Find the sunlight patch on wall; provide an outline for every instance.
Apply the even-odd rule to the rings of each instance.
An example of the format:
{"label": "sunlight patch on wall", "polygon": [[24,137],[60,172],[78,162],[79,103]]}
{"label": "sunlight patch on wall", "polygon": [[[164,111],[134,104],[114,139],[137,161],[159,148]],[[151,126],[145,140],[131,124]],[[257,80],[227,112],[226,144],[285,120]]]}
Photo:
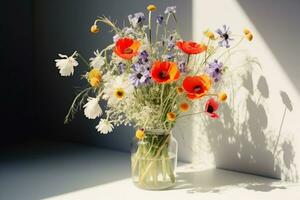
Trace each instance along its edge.
{"label": "sunlight patch on wall", "polygon": [[[298,67],[296,66],[281,66],[264,39],[255,28],[255,22],[251,22],[237,1],[223,1],[213,2],[201,0],[193,0],[193,40],[197,41],[201,41],[204,30],[209,29],[213,31],[224,24],[229,25],[234,34],[242,34],[242,30],[247,27],[254,33],[254,39],[250,44],[247,40],[241,45],[242,53],[238,53],[230,62],[230,66],[236,66],[250,57],[244,55],[248,55],[260,62],[261,68],[254,64],[247,67],[254,68],[252,72],[247,71],[242,68],[234,68],[232,75],[235,79],[230,83],[236,88],[234,97],[229,98],[228,104],[224,104],[220,111],[222,119],[215,121],[207,120],[205,116],[193,118],[193,127],[187,126],[187,122],[180,122],[177,127],[183,128],[188,135],[189,133],[191,147],[189,152],[183,152],[195,163],[206,165],[215,165],[218,167],[245,172],[289,180],[294,180],[298,179],[298,173],[300,165],[300,136],[298,132],[300,128],[298,117],[300,113],[300,109],[297,104],[300,100],[299,93],[283,69],[285,67]],[[248,49],[247,53],[244,49]],[[273,27],[276,29],[280,27]]]}

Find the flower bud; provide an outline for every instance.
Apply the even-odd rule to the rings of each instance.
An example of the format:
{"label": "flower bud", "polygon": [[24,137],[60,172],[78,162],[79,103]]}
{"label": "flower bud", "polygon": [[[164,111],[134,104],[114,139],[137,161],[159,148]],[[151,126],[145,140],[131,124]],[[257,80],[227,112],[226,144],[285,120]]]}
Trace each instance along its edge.
{"label": "flower bud", "polygon": [[218,95],[219,102],[220,101],[226,101],[227,97],[227,94],[224,92],[220,92]]}
{"label": "flower bud", "polygon": [[179,107],[180,111],[185,112],[187,112],[188,111],[190,106],[189,105],[187,102],[184,102],[180,103]]}
{"label": "flower bud", "polygon": [[147,10],[150,11],[155,11],[157,9],[155,5],[151,4],[147,6]]}
{"label": "flower bud", "polygon": [[172,122],[176,120],[176,114],[173,112],[169,112],[168,111],[167,116],[168,121],[171,121]]}
{"label": "flower bud", "polygon": [[246,37],[248,41],[252,41],[253,39],[253,34],[250,33],[245,36]]}
{"label": "flower bud", "polygon": [[245,28],[243,31],[244,34],[246,35],[250,33],[251,33],[249,29]]}
{"label": "flower bud", "polygon": [[100,31],[99,27],[95,24],[91,26],[90,31],[93,33],[98,33]]}
{"label": "flower bud", "polygon": [[142,140],[145,136],[144,130],[142,129],[138,129],[136,132],[136,138],[139,138],[137,139]]}
{"label": "flower bud", "polygon": [[208,39],[214,40],[215,38],[215,36],[213,32],[209,31],[205,31],[204,33],[206,37],[210,38]]}

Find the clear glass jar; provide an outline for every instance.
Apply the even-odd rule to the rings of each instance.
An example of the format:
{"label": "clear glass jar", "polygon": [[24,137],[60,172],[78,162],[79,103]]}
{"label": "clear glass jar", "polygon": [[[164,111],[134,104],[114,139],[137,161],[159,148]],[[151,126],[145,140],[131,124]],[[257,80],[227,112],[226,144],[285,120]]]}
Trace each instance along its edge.
{"label": "clear glass jar", "polygon": [[175,169],[177,165],[177,155],[178,145],[176,139],[172,136],[171,132],[166,132],[162,130],[156,130],[154,131],[145,131],[145,137],[141,140],[134,138],[132,143],[131,150],[131,160],[132,178],[135,185],[139,187],[144,189],[155,190],[160,190],[172,187],[175,183]]}

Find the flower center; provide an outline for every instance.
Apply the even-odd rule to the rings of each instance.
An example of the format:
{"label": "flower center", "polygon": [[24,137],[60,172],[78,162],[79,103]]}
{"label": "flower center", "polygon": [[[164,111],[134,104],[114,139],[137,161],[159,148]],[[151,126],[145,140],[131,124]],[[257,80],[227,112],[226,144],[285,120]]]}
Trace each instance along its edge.
{"label": "flower center", "polygon": [[198,93],[199,92],[200,92],[202,88],[200,88],[202,87],[198,85],[193,88],[194,92]]}
{"label": "flower center", "polygon": [[130,54],[133,53],[133,49],[129,48],[125,48],[127,49],[124,49],[124,53],[126,54]]}
{"label": "flower center", "polygon": [[139,73],[136,75],[137,79],[141,79],[143,75],[140,73]]}
{"label": "flower center", "polygon": [[226,41],[229,37],[230,36],[226,33],[224,33],[223,36]]}
{"label": "flower center", "polygon": [[197,43],[193,42],[190,42],[189,45],[191,47],[197,47]]}
{"label": "flower center", "polygon": [[120,99],[124,98],[125,94],[125,92],[123,88],[117,88],[114,93],[114,96],[118,99]]}
{"label": "flower center", "polygon": [[160,71],[162,72],[159,72],[159,76],[161,79],[165,79],[168,78],[168,73],[164,71]]}
{"label": "flower center", "polygon": [[213,110],[213,106],[209,105],[208,104],[207,111],[209,113],[213,113],[214,109]]}

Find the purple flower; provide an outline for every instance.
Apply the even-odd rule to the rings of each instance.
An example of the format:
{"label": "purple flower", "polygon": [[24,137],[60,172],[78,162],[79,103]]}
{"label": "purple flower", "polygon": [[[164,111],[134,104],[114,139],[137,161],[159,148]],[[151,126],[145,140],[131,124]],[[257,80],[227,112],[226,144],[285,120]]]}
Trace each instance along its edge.
{"label": "purple flower", "polygon": [[148,59],[149,55],[147,51],[145,50],[141,52],[139,56],[140,59],[144,62],[148,62]]}
{"label": "purple flower", "polygon": [[230,46],[229,41],[231,41],[234,39],[230,37],[231,35],[231,31],[229,31],[229,26],[223,25],[223,32],[220,28],[216,30],[216,33],[219,34],[219,35],[221,39],[222,40],[218,42],[218,43],[220,47],[224,47],[229,48]]}
{"label": "purple flower", "polygon": [[176,12],[176,6],[169,6],[171,7],[167,7],[164,12],[166,14],[175,14]]}
{"label": "purple flower", "polygon": [[143,65],[136,63],[137,64],[133,64],[133,69],[134,69],[132,73],[129,78],[132,84],[136,87],[137,87],[143,84],[147,84],[150,80],[150,74],[149,67],[147,65]]}
{"label": "purple flower", "polygon": [[175,39],[174,35],[170,35],[166,42],[168,50],[170,51],[171,50],[175,47],[176,43],[176,39]]}
{"label": "purple flower", "polygon": [[168,53],[163,55],[162,54],[162,58],[165,60],[170,60],[174,58],[175,57],[173,53],[171,52]]}
{"label": "purple flower", "polygon": [[135,15],[129,15],[128,18],[129,22],[131,23],[133,27],[137,27],[137,26],[142,24],[145,19],[145,17],[144,13],[140,12],[138,13],[133,14]]}
{"label": "purple flower", "polygon": [[118,68],[119,67],[121,73],[123,73],[125,70],[126,64],[125,64],[121,62],[118,64]]}
{"label": "purple flower", "polygon": [[164,19],[162,15],[158,15],[156,19],[157,24],[162,25],[163,21],[163,19]]}
{"label": "purple flower", "polygon": [[148,52],[144,50],[144,51],[141,52],[138,57],[138,62],[136,63],[143,65],[148,63],[149,61],[148,56],[149,58],[149,56]]}
{"label": "purple flower", "polygon": [[151,65],[148,58],[149,56],[148,52],[144,50],[139,54],[139,58],[137,62],[132,65],[133,69],[133,71],[131,75],[130,76],[130,80],[132,84],[136,87],[140,86],[140,85],[149,83],[151,79],[150,75],[150,71]]}
{"label": "purple flower", "polygon": [[180,61],[179,64],[179,70],[182,74],[183,73],[187,72],[187,69],[185,61]]}
{"label": "purple flower", "polygon": [[221,78],[222,74],[223,63],[221,62],[217,62],[219,61],[215,59],[213,62],[209,63],[206,69],[206,72],[213,78],[214,82],[218,82]]}

